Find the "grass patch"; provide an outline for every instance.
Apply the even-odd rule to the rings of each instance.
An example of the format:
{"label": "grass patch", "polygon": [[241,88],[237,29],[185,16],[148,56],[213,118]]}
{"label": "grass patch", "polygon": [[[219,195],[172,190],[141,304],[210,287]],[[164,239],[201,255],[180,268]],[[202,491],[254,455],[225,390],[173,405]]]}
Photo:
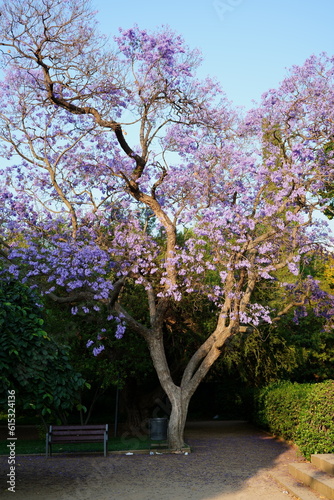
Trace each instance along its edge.
{"label": "grass patch", "polygon": [[[110,438],[108,441],[108,451],[125,451],[132,450],[149,449],[150,445],[150,441],[149,438],[144,439],[130,438]],[[87,452],[99,452],[103,453],[103,443],[74,443],[76,444],[67,443],[65,444],[56,444],[52,445],[52,454],[57,453],[70,452],[74,453]],[[16,442],[15,449],[16,455],[33,454],[45,454],[45,440],[28,440],[18,439]],[[8,441],[0,442],[0,455],[8,455]]]}

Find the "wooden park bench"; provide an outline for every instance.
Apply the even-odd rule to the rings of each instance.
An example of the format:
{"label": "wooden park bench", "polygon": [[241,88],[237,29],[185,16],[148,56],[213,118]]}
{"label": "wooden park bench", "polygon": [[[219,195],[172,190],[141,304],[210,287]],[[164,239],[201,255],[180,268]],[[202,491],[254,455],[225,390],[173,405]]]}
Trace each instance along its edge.
{"label": "wooden park bench", "polygon": [[108,445],[108,424],[103,425],[83,425],[73,426],[61,425],[57,426],[50,425],[48,434],[46,432],[46,458],[49,454],[52,455],[52,444],[75,443],[104,442],[104,456],[107,457]]}

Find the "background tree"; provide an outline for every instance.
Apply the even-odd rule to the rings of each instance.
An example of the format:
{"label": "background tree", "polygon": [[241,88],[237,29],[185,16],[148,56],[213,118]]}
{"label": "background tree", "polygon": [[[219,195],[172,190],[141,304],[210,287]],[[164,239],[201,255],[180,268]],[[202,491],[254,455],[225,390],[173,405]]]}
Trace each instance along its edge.
{"label": "background tree", "polygon": [[[194,74],[199,63],[198,52],[189,50],[180,38],[167,29],[151,34],[136,27],[121,31],[113,50],[97,32],[94,17],[86,1],[30,0],[22,6],[18,0],[4,1],[1,10],[1,41],[7,73],[0,87],[3,104],[0,137],[4,152],[13,162],[2,172],[4,189],[2,195],[6,216],[2,239],[13,242],[4,252],[10,263],[8,271],[34,282],[57,303],[71,304],[73,313],[97,309],[106,322],[116,321],[115,336],[121,338],[127,326],[146,340],[158,378],[172,405],[169,426],[170,447],[178,451],[183,446],[183,432],[190,398],[219,356],[226,341],[250,325],[274,322],[295,307],[301,307],[310,300],[324,304],[316,310],[328,315],[333,305],[314,280],[299,273],[299,260],[326,243],[326,227],[314,220],[313,212],[324,207],[320,192],[333,174],[330,160],[321,165],[318,158],[333,134],[333,60],[326,56],[310,58],[302,67],[293,69],[281,86],[265,95],[260,106],[244,118],[238,118],[215,81],[199,81]],[[164,347],[165,325],[174,304],[191,294],[205,294],[217,307],[216,323],[203,342],[188,357],[182,376],[174,381]],[[287,268],[292,280],[281,282],[283,304],[276,311],[251,300],[259,280],[276,280],[281,270]],[[133,286],[142,286],[146,294],[147,311],[128,311],[122,295]],[[156,233],[152,235],[139,216],[145,208],[155,220]],[[178,241],[177,229],[192,227],[192,237]],[[25,236],[19,243],[15,237],[17,233]],[[99,352],[105,348],[100,338]]]}
{"label": "background tree", "polygon": [[68,348],[53,341],[43,329],[42,306],[36,294],[27,287],[16,281],[0,280],[0,376],[1,386],[0,401],[5,405],[8,390],[15,390],[17,404],[46,419],[51,416],[65,422],[68,415],[75,405],[79,405],[79,393],[85,383],[80,374],[73,369],[69,361]]}
{"label": "background tree", "polygon": [[[71,363],[76,370],[80,372],[89,385],[82,386],[81,397],[81,402],[86,411],[81,411],[81,422],[87,424],[95,412],[96,408],[101,410],[101,400],[109,399],[117,387],[119,391],[121,413],[126,416],[126,427],[139,427],[149,415],[149,410],[155,405],[154,400],[158,395],[157,389],[158,381],[144,340],[129,330],[121,342],[113,336],[117,326],[114,320],[106,323],[105,316],[92,308],[89,312],[80,311],[75,315],[71,314],[71,306],[56,303],[48,299],[45,317],[45,328],[52,333],[52,337],[57,341],[65,342],[70,347],[69,354]],[[146,307],[142,302],[145,298],[140,287],[133,287],[131,295],[125,298],[128,307],[138,309]],[[100,351],[98,337],[103,343],[104,349]],[[153,401],[149,396],[152,390]]]}

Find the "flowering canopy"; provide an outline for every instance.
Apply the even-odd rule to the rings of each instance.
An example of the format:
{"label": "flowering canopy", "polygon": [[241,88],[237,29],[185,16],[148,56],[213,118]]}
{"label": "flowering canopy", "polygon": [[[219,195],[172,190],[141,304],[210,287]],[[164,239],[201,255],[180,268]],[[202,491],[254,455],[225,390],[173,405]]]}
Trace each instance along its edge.
{"label": "flowering canopy", "polygon": [[[171,300],[180,301],[184,294],[203,293],[218,305],[220,312],[216,329],[192,357],[182,379],[188,399],[221,351],[221,347],[227,338],[240,330],[240,325],[275,321],[292,307],[325,299],[316,282],[301,273],[300,263],[309,253],[322,249],[328,240],[326,224],[315,219],[315,214],[327,207],[323,194],[327,183],[333,180],[333,150],[327,147],[334,137],[334,59],[325,54],[310,57],[302,67],[294,67],[278,89],[265,93],[259,106],[243,116],[232,108],[220,86],[210,78],[202,81],[195,76],[201,58],[167,27],[153,34],[135,27],[120,31],[112,48],[98,35],[85,1],[29,0],[23,9],[18,0],[4,0],[1,21],[1,42],[6,73],[1,85],[0,146],[8,164],[1,169],[1,199],[3,208],[1,229],[4,263],[7,271],[36,284],[56,301],[73,303],[73,313],[105,303],[119,319],[116,335],[122,337],[126,323],[145,337],[162,384],[172,401],[175,393],[160,341],[164,319]],[[122,288],[132,283],[142,285],[147,293],[150,325],[143,325],[125,310],[119,297]],[[272,310],[251,300],[258,280],[279,280],[283,268],[285,279],[281,284],[285,301],[281,310]],[[332,312],[332,299],[327,295],[325,312],[329,317]],[[102,347],[95,344],[96,354]]]}

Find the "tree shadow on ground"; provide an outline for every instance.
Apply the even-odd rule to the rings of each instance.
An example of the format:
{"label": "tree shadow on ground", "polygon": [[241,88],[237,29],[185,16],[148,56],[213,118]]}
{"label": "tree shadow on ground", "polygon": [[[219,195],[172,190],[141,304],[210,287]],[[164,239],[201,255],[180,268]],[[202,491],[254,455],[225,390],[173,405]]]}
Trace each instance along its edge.
{"label": "tree shadow on ground", "polygon": [[[58,455],[48,459],[43,456],[25,456],[16,458],[16,500],[35,500],[39,498],[46,500],[120,500],[208,500],[226,496],[236,498],[252,478],[277,466],[284,461],[292,461],[296,459],[294,450],[285,443],[271,437],[244,422],[214,422],[191,422],[187,424],[185,437],[192,450],[191,454],[166,454],[110,455],[106,458],[102,455]],[[1,498],[12,498],[6,484],[9,468],[6,457],[1,457]],[[266,492],[267,498],[271,498],[270,490]]]}

